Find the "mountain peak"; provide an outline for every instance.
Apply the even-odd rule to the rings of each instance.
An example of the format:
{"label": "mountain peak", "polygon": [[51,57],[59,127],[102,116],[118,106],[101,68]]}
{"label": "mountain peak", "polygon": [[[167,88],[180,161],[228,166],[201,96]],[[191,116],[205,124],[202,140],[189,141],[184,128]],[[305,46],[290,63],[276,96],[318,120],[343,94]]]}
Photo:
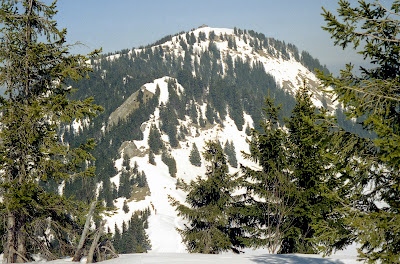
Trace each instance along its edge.
{"label": "mountain peak", "polygon": [[[324,96],[317,88],[320,82],[312,71],[318,63],[307,63],[317,61],[305,53],[300,53],[294,45],[270,38],[250,30],[219,28],[204,25],[193,30],[165,37],[150,45],[103,56],[92,63],[93,71],[90,80],[83,80],[75,96],[94,96],[96,103],[104,106],[105,111],[89,123],[77,123],[63,134],[66,143],[77,144],[88,136],[97,138],[96,159],[96,180],[91,183],[91,188],[81,188],[81,184],[66,182],[64,190],[74,190],[73,194],[87,197],[87,190],[97,190],[95,194],[106,201],[107,205],[119,207],[116,214],[107,218],[107,225],[112,231],[116,223],[119,228],[132,216],[122,209],[128,207],[130,212],[151,208],[148,234],[156,252],[185,250],[176,227],[182,227],[184,223],[176,214],[175,208],[169,203],[168,196],[183,202],[186,194],[182,186],[207,172],[204,158],[199,167],[189,159],[193,144],[201,151],[208,140],[219,141],[226,146],[233,146],[236,152],[233,156],[238,163],[256,167],[251,161],[244,159],[240,153],[249,151],[247,140],[251,133],[251,128],[260,129],[259,125],[263,117],[264,97],[269,95],[282,105],[281,116],[290,116],[295,100],[292,95],[306,82],[316,106],[323,106]],[[148,186],[128,185],[144,177],[147,179]],[[230,164],[230,173],[238,172],[237,164]],[[326,105],[333,109],[334,105],[327,100]]]}

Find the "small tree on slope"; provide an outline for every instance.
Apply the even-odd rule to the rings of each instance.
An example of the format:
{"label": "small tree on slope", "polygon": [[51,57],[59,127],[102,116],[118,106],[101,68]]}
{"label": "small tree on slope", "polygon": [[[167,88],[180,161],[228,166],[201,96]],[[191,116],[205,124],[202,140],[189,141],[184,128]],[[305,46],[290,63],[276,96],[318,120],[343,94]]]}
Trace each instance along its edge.
{"label": "small tree on slope", "polygon": [[242,231],[235,223],[233,211],[235,199],[231,192],[236,188],[237,184],[234,176],[228,174],[228,167],[226,163],[226,158],[219,143],[213,142],[207,142],[204,153],[204,159],[209,163],[205,180],[198,177],[197,181],[191,182],[186,200],[189,206],[180,203],[172,199],[172,204],[177,207],[178,214],[188,220],[188,223],[183,230],[179,230],[187,247],[189,252],[198,253],[215,254],[223,251],[234,250],[236,253],[243,245],[239,238]]}
{"label": "small tree on slope", "polygon": [[[30,251],[36,250],[52,260],[59,254],[71,254],[72,246],[70,239],[74,239],[78,225],[78,221],[82,214],[82,207],[77,203],[60,196],[56,193],[48,193],[39,185],[40,181],[54,180],[59,181],[73,177],[94,175],[94,168],[87,166],[93,158],[88,152],[94,145],[93,140],[74,149],[62,144],[57,134],[58,126],[65,122],[70,122],[75,119],[90,118],[101,108],[93,104],[91,99],[80,101],[73,101],[68,99],[71,90],[64,85],[68,78],[76,80],[85,76],[90,68],[85,62],[89,59],[80,55],[68,55],[68,47],[65,43],[66,30],[59,30],[53,17],[56,13],[55,4],[47,5],[41,1],[26,0],[24,1],[2,1],[0,9],[0,22],[3,26],[0,30],[0,86],[6,87],[6,96],[0,97],[1,122],[0,163],[1,182],[0,187],[2,195],[1,208],[2,218],[7,219],[7,224],[4,245],[4,263],[25,262],[31,260]],[[58,243],[58,252],[54,252],[51,242]]]}
{"label": "small tree on slope", "polygon": [[196,144],[194,142],[192,145],[192,149],[189,156],[189,160],[192,165],[199,167],[201,166],[201,157]]}

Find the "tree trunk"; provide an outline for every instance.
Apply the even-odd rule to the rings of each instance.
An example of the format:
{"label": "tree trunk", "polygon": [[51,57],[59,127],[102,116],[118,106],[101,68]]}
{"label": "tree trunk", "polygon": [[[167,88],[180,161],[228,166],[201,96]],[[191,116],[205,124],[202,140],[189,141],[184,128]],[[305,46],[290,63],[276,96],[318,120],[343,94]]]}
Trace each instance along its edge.
{"label": "tree trunk", "polygon": [[93,257],[95,249],[97,248],[98,242],[102,234],[104,225],[105,225],[105,221],[102,221],[102,222],[99,227],[97,232],[96,233],[89,251],[87,259],[87,263],[93,263]]}
{"label": "tree trunk", "polygon": [[80,239],[79,243],[72,261],[77,262],[79,262],[81,258],[83,245],[86,239],[87,234],[89,230],[90,224],[91,219],[94,212],[95,207],[97,203],[97,201],[93,201],[91,205],[87,216],[83,232]]}
{"label": "tree trunk", "polygon": [[16,263],[21,263],[28,262],[27,256],[26,243],[26,234],[25,229],[23,225],[19,226],[17,234],[17,254]]}
{"label": "tree trunk", "polygon": [[4,248],[3,262],[6,263],[14,263],[15,249],[14,247],[15,243],[15,215],[12,211],[8,211],[7,231],[7,239],[6,244]]}
{"label": "tree trunk", "polygon": [[7,239],[4,248],[3,263],[21,263],[28,262],[27,256],[26,245],[26,233],[24,229],[25,222],[23,217],[17,217],[15,212],[8,211],[7,226]]}

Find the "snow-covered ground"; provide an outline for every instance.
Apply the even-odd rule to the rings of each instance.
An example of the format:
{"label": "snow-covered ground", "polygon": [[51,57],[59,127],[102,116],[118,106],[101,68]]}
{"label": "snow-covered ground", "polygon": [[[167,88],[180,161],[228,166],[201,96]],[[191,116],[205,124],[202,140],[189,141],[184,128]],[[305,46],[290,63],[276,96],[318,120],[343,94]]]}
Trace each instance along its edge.
{"label": "snow-covered ground", "polygon": [[[244,254],[224,253],[216,255],[180,253],[151,253],[129,254],[124,254],[117,258],[102,262],[100,263],[111,264],[165,264],[248,264],[359,264],[361,263],[353,253],[345,252],[341,252],[329,257],[323,257],[319,255],[293,254],[280,255],[272,254],[267,254],[265,250],[260,249],[256,250],[247,250]],[[45,263],[54,264],[72,264],[72,258],[68,258],[47,262]],[[85,263],[85,258],[80,262]],[[46,261],[38,261],[37,263],[41,263]],[[168,240],[167,236],[164,240]]]}
{"label": "snow-covered ground", "polygon": [[353,264],[360,263],[355,256],[347,255],[338,255],[324,258],[318,255],[292,254],[282,255],[268,254],[261,250],[252,251],[239,255],[232,253],[226,253],[217,255],[195,254],[160,253],[156,254],[132,254],[122,255],[117,259],[107,261],[104,263],[108,263],[129,264],[127,263],[144,264],[156,263],[163,264],[184,264],[188,263],[193,264],[268,264],[344,264]]}

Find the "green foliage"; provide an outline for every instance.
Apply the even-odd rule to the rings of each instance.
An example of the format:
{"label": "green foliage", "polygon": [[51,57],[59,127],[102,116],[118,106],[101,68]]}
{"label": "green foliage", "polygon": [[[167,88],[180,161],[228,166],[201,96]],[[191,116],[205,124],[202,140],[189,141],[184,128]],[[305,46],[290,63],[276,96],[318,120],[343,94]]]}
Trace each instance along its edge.
{"label": "green foliage", "polygon": [[207,119],[207,120],[211,125],[215,123],[214,122],[217,117],[213,109],[207,104],[206,107],[206,111],[205,115]]}
{"label": "green foliage", "polygon": [[169,170],[169,175],[170,173],[171,177],[176,177],[177,170],[176,163],[176,162],[173,156],[165,149],[164,149],[162,153],[162,154],[161,158],[163,162],[167,165]]}
{"label": "green foliage", "polygon": [[148,162],[153,165],[156,165],[155,159],[155,155],[154,154],[150,149],[148,157]]}
{"label": "green foliage", "polygon": [[233,141],[230,141],[229,143],[228,139],[225,144],[224,151],[225,154],[227,155],[229,164],[233,167],[236,168],[237,168],[238,164],[237,163],[235,147],[234,146]]}
{"label": "green foliage", "polygon": [[301,56],[300,62],[307,68],[311,71],[315,73],[317,69],[318,70],[322,71],[326,74],[330,74],[329,70],[327,69],[325,65],[323,67],[320,63],[319,60],[314,58],[306,51],[302,51]]}
{"label": "green foliage", "polygon": [[124,200],[123,207],[122,208],[125,213],[129,213],[129,207],[127,203],[127,200]]}
{"label": "green foliage", "polygon": [[123,161],[122,165],[125,169],[126,171],[130,171],[131,167],[130,169],[130,160],[128,155],[126,154],[124,154],[123,157]]}
{"label": "green foliage", "polygon": [[196,144],[194,142],[192,145],[192,149],[189,156],[189,160],[192,165],[199,167],[201,166],[201,157]]}
{"label": "green foliage", "polygon": [[128,199],[131,197],[132,190],[131,177],[130,173],[124,170],[123,170],[120,175],[120,178],[118,192],[118,197],[124,197]]}
{"label": "green foliage", "polygon": [[228,174],[228,169],[225,156],[219,143],[213,142],[207,142],[204,153],[204,158],[209,164],[207,170],[205,180],[199,177],[196,181],[192,181],[189,187],[189,192],[185,202],[190,206],[182,204],[176,200],[172,200],[172,204],[177,207],[178,214],[188,220],[189,224],[183,229],[179,230],[190,253],[191,252],[214,254],[224,251],[233,250],[238,253],[239,248],[245,247],[240,238],[243,233],[242,229],[236,224],[234,215],[234,207],[235,199],[232,194],[236,187],[237,183],[234,176]]}
{"label": "green foliage", "polygon": [[[76,81],[86,76],[92,68],[86,62],[90,58],[80,55],[69,55],[69,47],[66,43],[66,29],[59,30],[53,16],[57,13],[55,3],[47,5],[39,1],[32,1],[2,1],[0,9],[0,21],[2,25],[0,32],[0,86],[6,88],[6,95],[0,97],[0,121],[2,128],[0,134],[0,167],[2,171],[0,189],[2,196],[1,209],[0,213],[3,219],[7,218],[6,246],[4,250],[4,262],[26,262],[31,259],[32,250],[37,249],[49,259],[53,259],[60,255],[73,253],[72,240],[76,239],[80,220],[85,209],[84,205],[60,195],[56,192],[46,192],[41,182],[53,181],[57,182],[68,181],[73,178],[86,178],[94,176],[93,157],[90,153],[95,145],[94,140],[83,140],[72,148],[64,144],[58,134],[59,125],[70,123],[74,120],[92,119],[102,108],[93,103],[93,98],[74,100],[69,99],[72,91],[67,85],[68,80]],[[44,243],[36,237],[47,238],[51,236],[56,248],[50,243]],[[98,50],[89,55],[96,57]]]}
{"label": "green foliage", "polygon": [[146,175],[144,172],[143,170],[141,173],[140,171],[134,179],[133,184],[137,184],[139,188],[142,188],[148,186]]}
{"label": "green foliage", "polygon": [[151,210],[147,209],[143,211],[136,211],[132,214],[131,218],[127,223],[123,220],[122,231],[115,224],[115,230],[113,238],[113,243],[117,251],[122,254],[135,253],[144,253],[151,248],[151,245],[148,237],[145,231],[148,225],[147,221]]}
{"label": "green foliage", "polygon": [[176,110],[172,107],[172,104],[168,103],[167,104],[167,105],[163,107],[160,108],[160,118],[162,122],[161,126],[161,130],[162,130],[168,135],[169,139],[170,145],[174,148],[178,146],[177,136],[177,132],[178,118],[176,114]]}
{"label": "green foliage", "polygon": [[[318,113],[311,101],[306,89],[302,87],[296,95],[297,103],[290,118],[284,122],[288,130],[279,125],[278,118],[279,108],[274,106],[272,98],[267,97],[265,111],[266,121],[262,123],[263,133],[254,130],[250,145],[250,153],[249,158],[257,162],[263,169],[259,171],[244,167],[244,175],[250,201],[249,213],[251,218],[258,224],[254,227],[249,226],[256,237],[252,242],[257,246],[268,246],[271,251],[276,253],[279,248],[279,253],[315,253],[318,245],[313,240],[316,231],[312,225],[327,217],[336,203],[324,196],[324,191],[336,185],[326,179],[335,172],[331,166],[332,160],[329,153],[331,148],[330,141],[333,135],[330,119],[322,112]],[[266,200],[253,199],[253,195]]]}
{"label": "green foliage", "polygon": [[[349,196],[331,195],[341,202],[342,206],[337,208],[335,212],[346,225],[351,235],[342,235],[340,229],[331,228],[330,221],[321,226],[321,235],[325,251],[329,252],[334,248],[336,242],[345,239],[349,239],[360,244],[359,256],[370,263],[398,263],[400,258],[399,243],[400,234],[399,217],[400,203],[399,196],[400,152],[399,113],[400,101],[398,88],[399,84],[400,50],[398,35],[400,30],[398,16],[400,9],[400,1],[393,1],[390,8],[386,8],[378,2],[371,3],[360,0],[355,8],[347,1],[339,1],[338,19],[330,12],[324,9],[323,15],[327,25],[322,28],[330,33],[336,45],[346,48],[352,44],[359,52],[375,66],[369,69],[361,68],[361,75],[356,77],[352,71],[353,65],[347,65],[338,77],[319,75],[325,86],[335,87],[333,92],[344,106],[345,114],[352,118],[363,118],[365,128],[374,133],[377,137],[373,141],[375,148],[370,146],[369,141],[355,150],[347,149],[346,154],[353,159],[363,159],[359,164],[352,163],[347,166],[347,170],[357,170],[357,176],[351,180],[349,184],[342,186],[339,190],[349,190]],[[328,237],[322,235],[328,230],[332,235]],[[378,201],[388,206],[376,206]],[[371,191],[365,192],[366,188]],[[344,174],[343,179],[348,175]]]}
{"label": "green foliage", "polygon": [[159,154],[163,147],[163,143],[161,139],[161,135],[157,127],[153,124],[150,129],[148,140],[148,144],[151,152],[155,154]]}

